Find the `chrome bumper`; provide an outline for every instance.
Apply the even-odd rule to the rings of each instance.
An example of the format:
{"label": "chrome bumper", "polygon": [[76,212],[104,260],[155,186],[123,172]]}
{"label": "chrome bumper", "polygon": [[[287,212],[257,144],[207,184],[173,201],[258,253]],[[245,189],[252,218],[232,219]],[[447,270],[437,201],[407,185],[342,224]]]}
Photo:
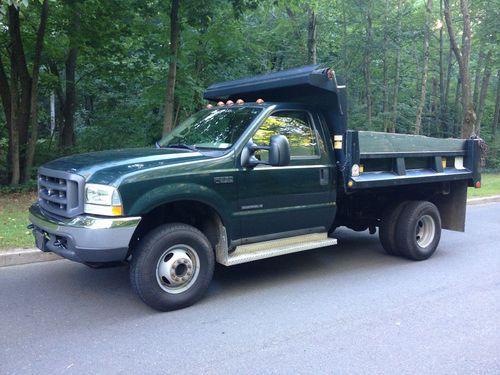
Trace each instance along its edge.
{"label": "chrome bumper", "polygon": [[51,251],[65,258],[79,262],[108,262],[123,261],[127,257],[130,241],[142,217],[118,217],[108,218],[85,215],[80,215],[73,218],[56,218],[52,215],[42,210],[36,202],[29,209],[29,219],[32,224],[37,247],[43,251]]}

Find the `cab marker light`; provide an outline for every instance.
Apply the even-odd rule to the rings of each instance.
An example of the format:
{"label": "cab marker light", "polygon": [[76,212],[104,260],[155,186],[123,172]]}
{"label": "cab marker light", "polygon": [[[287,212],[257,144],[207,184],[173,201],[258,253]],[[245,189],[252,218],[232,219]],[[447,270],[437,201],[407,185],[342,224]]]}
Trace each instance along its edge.
{"label": "cab marker light", "polygon": [[240,99],[239,98],[236,102],[236,104],[241,105],[245,103],[244,100]]}
{"label": "cab marker light", "polygon": [[217,104],[217,106],[224,106],[224,102],[223,101],[219,101]]}
{"label": "cab marker light", "polygon": [[214,108],[213,107],[213,105],[209,104],[205,107],[208,109]]}
{"label": "cab marker light", "polygon": [[229,100],[226,102],[226,106],[227,104],[229,106],[234,104],[235,103],[231,100]]}
{"label": "cab marker light", "polygon": [[259,104],[263,104],[264,102],[264,100],[260,98],[256,100],[256,103]]}

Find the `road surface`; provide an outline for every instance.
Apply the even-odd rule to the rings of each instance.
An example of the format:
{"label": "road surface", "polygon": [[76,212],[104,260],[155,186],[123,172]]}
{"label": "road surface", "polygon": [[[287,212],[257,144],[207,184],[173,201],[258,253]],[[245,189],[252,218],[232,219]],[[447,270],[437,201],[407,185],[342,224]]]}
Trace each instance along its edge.
{"label": "road surface", "polygon": [[148,308],[131,291],[126,267],[95,270],[65,260],[0,269],[0,374],[112,374],[116,373],[199,374],[325,374],[377,374],[500,374],[500,203],[468,207],[467,233],[443,232],[439,251],[427,262],[415,262],[384,255],[376,236],[344,230],[338,230],[338,246],[228,268],[218,267],[207,297],[191,308],[168,313],[159,313]]}

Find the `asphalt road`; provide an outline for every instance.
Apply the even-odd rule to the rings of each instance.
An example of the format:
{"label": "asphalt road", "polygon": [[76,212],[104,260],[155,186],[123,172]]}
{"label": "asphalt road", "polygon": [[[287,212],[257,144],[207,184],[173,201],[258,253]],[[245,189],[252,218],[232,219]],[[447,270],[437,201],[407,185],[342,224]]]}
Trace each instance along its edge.
{"label": "asphalt road", "polygon": [[0,374],[119,373],[264,374],[268,373],[393,374],[500,374],[500,203],[468,207],[467,233],[444,232],[438,252],[427,262],[414,262],[383,255],[377,236],[345,230],[338,231],[339,246],[227,268],[218,268],[207,297],[192,308],[168,313],[158,313],[143,305],[130,289],[126,267],[95,270],[65,260],[0,269]]}

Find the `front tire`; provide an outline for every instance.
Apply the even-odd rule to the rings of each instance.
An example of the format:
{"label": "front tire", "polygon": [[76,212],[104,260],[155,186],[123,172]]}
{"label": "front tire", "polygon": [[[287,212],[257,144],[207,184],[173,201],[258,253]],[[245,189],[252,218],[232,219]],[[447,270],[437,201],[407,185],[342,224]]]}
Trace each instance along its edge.
{"label": "front tire", "polygon": [[396,246],[401,255],[409,259],[416,260],[423,260],[427,259],[434,254],[440,241],[441,231],[441,220],[439,211],[433,203],[426,201],[414,201],[407,204],[404,208],[398,220],[396,238]]}
{"label": "front tire", "polygon": [[203,233],[189,225],[177,223],[163,225],[153,230],[141,241],[132,257],[130,272],[130,278],[133,289],[146,304],[160,311],[170,311],[190,306],[203,297],[213,276],[215,259],[211,244]]}

